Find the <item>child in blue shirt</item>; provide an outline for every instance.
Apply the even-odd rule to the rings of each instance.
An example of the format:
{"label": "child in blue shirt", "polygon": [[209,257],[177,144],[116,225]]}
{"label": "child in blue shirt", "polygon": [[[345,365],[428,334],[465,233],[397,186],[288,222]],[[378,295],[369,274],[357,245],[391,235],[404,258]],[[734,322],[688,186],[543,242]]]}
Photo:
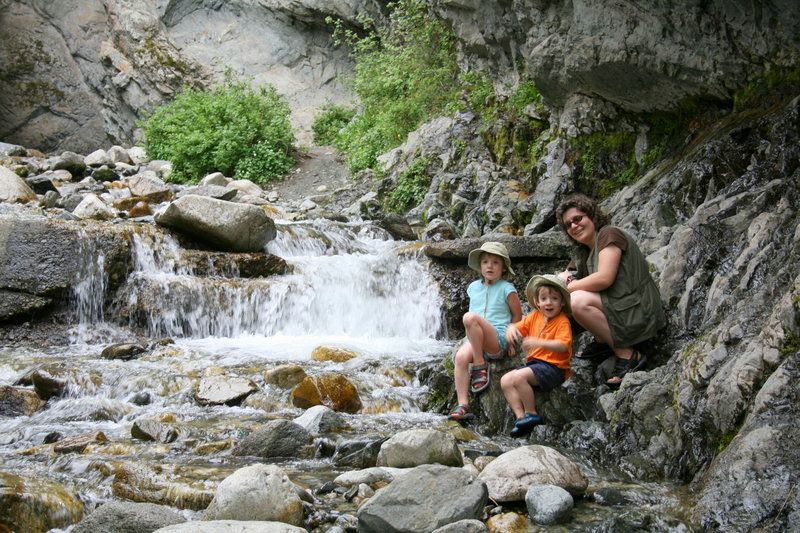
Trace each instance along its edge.
{"label": "child in blue shirt", "polygon": [[468,401],[468,393],[477,394],[486,389],[490,382],[490,373],[486,358],[492,359],[501,358],[506,354],[507,346],[505,331],[509,323],[520,321],[522,316],[520,299],[514,285],[502,278],[507,275],[513,275],[507,250],[503,244],[496,242],[486,242],[479,248],[471,251],[468,258],[468,266],[481,273],[481,279],[473,282],[468,286],[469,310],[463,318],[467,341],[457,351],[454,361],[454,377],[458,404],[447,419],[462,421],[473,418]]}

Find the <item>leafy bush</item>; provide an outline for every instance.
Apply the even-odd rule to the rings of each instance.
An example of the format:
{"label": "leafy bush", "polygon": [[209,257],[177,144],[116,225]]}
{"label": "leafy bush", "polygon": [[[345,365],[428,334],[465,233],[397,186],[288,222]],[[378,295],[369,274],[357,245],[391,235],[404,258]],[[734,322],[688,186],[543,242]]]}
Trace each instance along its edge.
{"label": "leafy bush", "polygon": [[[350,86],[361,100],[362,110],[344,129],[335,142],[336,146],[345,153],[350,168],[354,172],[375,166],[378,155],[404,142],[407,135],[424,121],[436,115],[457,97],[459,69],[456,64],[455,41],[452,33],[443,22],[428,13],[427,2],[420,0],[400,0],[389,4],[391,11],[389,24],[363,36],[344,27],[341,21],[334,21],[336,42],[345,42],[352,47],[351,57],[355,60],[355,75]],[[373,27],[372,20],[362,17],[359,22],[365,27]]]}
{"label": "leafy bush", "polygon": [[430,164],[430,160],[424,157],[419,157],[412,162],[407,169],[400,174],[397,185],[393,190],[388,193],[387,198],[386,205],[389,209],[398,213],[404,213],[421,202],[430,185],[431,180],[425,171]]}
{"label": "leafy bush", "polygon": [[161,106],[139,124],[143,128],[145,149],[151,158],[171,160],[173,169],[169,179],[178,182],[195,183],[205,175],[217,171],[227,176],[250,179],[261,183],[282,177],[294,164],[291,154],[295,137],[289,121],[289,106],[272,85],[253,90],[245,81],[234,82],[229,75],[225,83],[209,93],[186,88],[170,103]]}
{"label": "leafy bush", "polygon": [[333,104],[329,104],[324,106],[319,114],[315,116],[312,126],[313,138],[314,142],[319,145],[331,145],[335,143],[338,133],[351,121],[355,114],[355,110]]}

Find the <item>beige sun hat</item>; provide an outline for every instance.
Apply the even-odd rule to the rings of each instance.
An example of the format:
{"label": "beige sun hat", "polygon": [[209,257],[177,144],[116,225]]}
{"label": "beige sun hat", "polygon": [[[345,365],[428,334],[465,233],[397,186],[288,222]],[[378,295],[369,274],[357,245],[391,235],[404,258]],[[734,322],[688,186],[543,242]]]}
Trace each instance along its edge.
{"label": "beige sun hat", "polygon": [[511,267],[511,261],[507,249],[502,243],[489,241],[482,244],[480,248],[475,249],[470,252],[468,258],[468,263],[469,267],[476,271],[480,272],[480,257],[482,253],[490,253],[502,257],[504,261],[505,266],[508,271],[509,275],[515,275]]}
{"label": "beige sun hat", "polygon": [[544,285],[551,286],[555,288],[561,292],[563,300],[563,312],[567,314],[571,314],[571,298],[565,282],[558,276],[551,273],[546,275],[536,275],[531,278],[526,287],[525,292],[527,298],[531,305],[538,308],[535,303],[539,288]]}

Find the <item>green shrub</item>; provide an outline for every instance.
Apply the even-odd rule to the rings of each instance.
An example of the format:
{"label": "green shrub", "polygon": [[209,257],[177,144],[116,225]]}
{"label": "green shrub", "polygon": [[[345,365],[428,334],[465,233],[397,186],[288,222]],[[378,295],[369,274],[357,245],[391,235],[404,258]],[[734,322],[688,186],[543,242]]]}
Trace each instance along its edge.
{"label": "green shrub", "polygon": [[250,179],[262,183],[282,177],[293,165],[294,134],[289,121],[289,106],[272,85],[253,90],[245,81],[234,82],[229,75],[225,83],[209,93],[186,88],[178,94],[173,101],[159,107],[139,124],[143,128],[145,149],[150,157],[172,161],[173,169],[169,179],[176,182],[195,183],[207,174],[218,171],[227,176]]}
{"label": "green shrub", "polygon": [[386,206],[392,211],[399,213],[404,213],[422,201],[430,185],[430,178],[427,174],[426,170],[430,164],[430,160],[424,157],[419,157],[412,162],[407,169],[402,172],[399,176],[397,186],[387,194]]}
{"label": "green shrub", "polygon": [[[355,60],[355,74],[350,85],[361,101],[362,111],[348,124],[337,138],[335,145],[345,153],[348,164],[353,172],[375,167],[378,155],[404,142],[408,134],[426,120],[438,114],[456,98],[458,88],[458,68],[456,63],[455,40],[451,32],[443,22],[429,14],[426,1],[421,0],[401,0],[389,4],[391,11],[389,24],[365,35],[346,29],[341,21],[327,20],[335,25],[334,36],[338,42],[345,42],[352,47],[351,57]],[[359,22],[365,27],[373,27],[372,21],[362,17]]]}
{"label": "green shrub", "polygon": [[312,126],[313,138],[314,142],[319,145],[334,145],[338,134],[353,118],[355,114],[355,110],[333,104],[324,105],[319,114],[315,116]]}

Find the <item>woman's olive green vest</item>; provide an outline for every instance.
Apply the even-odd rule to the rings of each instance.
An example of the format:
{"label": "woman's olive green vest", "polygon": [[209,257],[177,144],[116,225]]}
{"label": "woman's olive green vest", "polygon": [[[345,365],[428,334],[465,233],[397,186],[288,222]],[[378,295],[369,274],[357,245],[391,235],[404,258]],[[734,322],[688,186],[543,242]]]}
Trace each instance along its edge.
{"label": "woman's olive green vest", "polygon": [[[620,229],[627,240],[629,246],[622,254],[619,267],[614,283],[600,293],[603,306],[611,331],[615,347],[622,348],[629,347],[655,336],[657,332],[666,322],[661,303],[660,294],[650,274],[647,261],[630,235]],[[598,264],[598,254],[597,245],[600,232],[612,226],[606,226],[597,232],[594,245],[587,259],[589,273],[597,272]]]}

